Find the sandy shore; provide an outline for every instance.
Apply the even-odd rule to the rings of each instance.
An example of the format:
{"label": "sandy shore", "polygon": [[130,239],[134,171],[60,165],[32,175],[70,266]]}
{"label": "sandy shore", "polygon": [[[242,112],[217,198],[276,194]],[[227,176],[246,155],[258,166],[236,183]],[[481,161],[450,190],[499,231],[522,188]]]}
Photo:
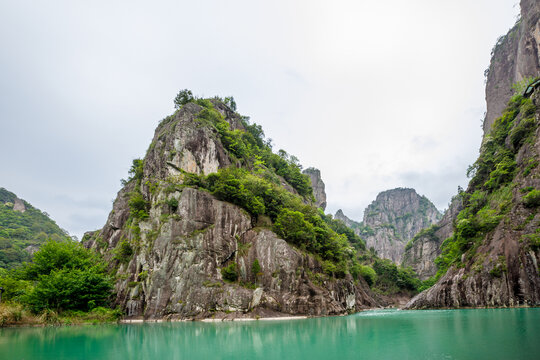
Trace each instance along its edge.
{"label": "sandy shore", "polygon": [[239,322],[256,321],[269,321],[290,320],[294,320],[307,319],[309,316],[283,316],[281,317],[270,317],[250,318],[244,317],[232,318],[206,318],[198,320],[182,319],[124,319],[120,320],[119,323],[125,324],[148,323],[176,322],[198,321],[203,322],[222,322],[235,321]]}

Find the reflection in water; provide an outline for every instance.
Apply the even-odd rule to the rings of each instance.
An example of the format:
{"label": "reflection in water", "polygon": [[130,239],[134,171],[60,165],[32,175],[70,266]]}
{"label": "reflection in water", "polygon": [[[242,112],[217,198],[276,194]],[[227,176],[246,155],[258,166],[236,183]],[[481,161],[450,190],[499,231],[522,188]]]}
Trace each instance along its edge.
{"label": "reflection in water", "polygon": [[540,309],[488,309],[482,310],[408,311],[371,311],[350,316],[282,321],[203,323],[199,322],[80,326],[53,328],[0,329],[0,359],[121,359],[250,359],[256,358],[279,359],[326,359],[330,358],[349,359],[460,359],[464,358],[485,359],[501,358],[524,359],[540,352]]}

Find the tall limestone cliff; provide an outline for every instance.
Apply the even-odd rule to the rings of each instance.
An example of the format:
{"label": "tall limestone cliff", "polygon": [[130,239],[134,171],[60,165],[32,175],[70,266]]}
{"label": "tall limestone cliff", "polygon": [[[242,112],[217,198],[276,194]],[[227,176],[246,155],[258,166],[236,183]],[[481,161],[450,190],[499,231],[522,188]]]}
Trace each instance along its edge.
{"label": "tall limestone cliff", "polygon": [[531,99],[523,99],[511,85],[528,78],[540,76],[540,3],[535,0],[521,0],[521,18],[509,32],[498,41],[493,52],[486,85],[487,114],[484,123],[484,134],[480,155],[472,169],[473,177],[466,192],[462,194],[463,208],[453,219],[454,233],[441,244],[441,254],[436,261],[438,269],[436,285],[413,298],[406,308],[470,307],[540,305],[539,249],[537,205],[535,201],[539,186],[537,165],[539,161],[538,107],[540,101],[537,89]]}
{"label": "tall limestone cliff", "polygon": [[474,307],[495,306],[540,306],[540,275],[539,271],[540,253],[540,170],[538,166],[540,159],[540,135],[538,126],[540,119],[540,92],[537,88],[531,100],[518,95],[513,97],[503,115],[495,121],[492,130],[483,143],[479,157],[473,166],[474,175],[469,184],[467,191],[461,195],[464,207],[457,216],[453,235],[444,241],[441,247],[442,253],[436,262],[439,268],[435,285],[414,298],[407,304],[407,308]]}
{"label": "tall limestone cliff", "polygon": [[362,236],[366,242],[367,248],[374,248],[380,257],[389,259],[397,264],[401,264],[405,246],[419,231],[430,226],[440,219],[441,215],[434,205],[425,197],[418,195],[414,189],[398,188],[379,193],[376,199],[365,209],[363,223],[364,228]]}
{"label": "tall limestone cliff", "polygon": [[536,77],[540,75],[540,2],[536,0],[521,0],[521,18],[512,29],[506,35],[501,37],[493,49],[491,62],[487,72],[486,95],[487,111],[483,126],[484,134],[489,133],[495,119],[499,117],[506,106],[513,92],[512,85],[530,77]]}
{"label": "tall limestone cliff", "polygon": [[434,260],[441,254],[441,245],[443,241],[452,235],[455,223],[455,219],[462,208],[462,201],[459,195],[453,198],[448,209],[444,213],[442,219],[434,225],[422,230],[413,237],[406,245],[402,263],[403,267],[411,267],[422,281],[434,276],[437,272],[437,267]]}
{"label": "tall limestone cliff", "polygon": [[[84,245],[103,253],[117,274],[115,288],[117,295],[116,301],[130,317],[191,319],[209,317],[230,317],[281,314],[323,315],[342,314],[378,305],[362,277],[355,280],[343,266],[353,259],[355,252],[344,237],[333,232],[325,226],[316,209],[306,204],[311,196],[309,182],[294,165],[288,162],[286,153],[275,155],[261,136],[262,129],[245,121],[221,101],[199,99],[184,104],[177,112],[160,123],[144,159],[133,163],[132,177],[119,192],[105,226],[101,230],[85,234]],[[284,241],[272,229],[286,230],[291,226],[299,226],[306,231],[296,233],[282,231],[293,240]],[[316,243],[322,246],[334,246],[325,255],[315,256],[309,246]],[[264,149],[263,158],[253,156],[254,149]],[[316,222],[319,233],[309,221]],[[310,238],[309,243],[302,243],[304,238]],[[303,249],[292,246],[291,241]]]}
{"label": "tall limestone cliff", "polygon": [[320,170],[315,168],[311,167],[304,170],[303,174],[310,176],[311,183],[313,190],[313,194],[315,198],[315,205],[320,208],[324,211],[326,208],[327,203],[327,199],[325,191],[325,185],[321,177]]}

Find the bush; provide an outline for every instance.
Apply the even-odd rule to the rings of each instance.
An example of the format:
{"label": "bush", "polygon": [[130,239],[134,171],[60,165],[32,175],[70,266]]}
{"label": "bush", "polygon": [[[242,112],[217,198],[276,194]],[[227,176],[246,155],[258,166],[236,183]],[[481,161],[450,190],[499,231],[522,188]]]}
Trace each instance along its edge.
{"label": "bush", "polygon": [[177,199],[173,197],[167,200],[167,205],[168,205],[171,212],[175,212],[178,209],[179,203]]}
{"label": "bush", "polygon": [[528,208],[540,206],[540,190],[534,189],[529,192],[529,193],[522,197],[522,201],[523,201],[525,207],[530,207]]}
{"label": "bush", "polygon": [[499,223],[502,217],[501,215],[497,215],[497,211],[485,208],[477,212],[477,216],[480,230],[486,232],[490,231],[496,227]]}
{"label": "bush", "polygon": [[252,274],[255,276],[259,276],[260,275],[262,270],[259,262],[258,259],[255,259],[253,262],[251,270],[252,270]]}
{"label": "bush", "polygon": [[225,281],[234,282],[238,281],[238,277],[237,264],[235,263],[231,263],[226,267],[222,268],[221,271],[222,276]]}
{"label": "bush", "polygon": [[34,256],[33,263],[27,264],[17,275],[20,280],[28,280],[35,283],[34,287],[25,295],[20,296],[21,301],[27,304],[35,313],[49,308],[57,311],[64,310],[89,310],[90,306],[105,305],[111,293],[112,287],[111,281],[107,274],[106,266],[96,253],[73,241],[57,242],[48,240]]}
{"label": "bush", "polygon": [[536,125],[534,117],[530,117],[521,120],[518,125],[514,127],[510,133],[510,140],[512,144],[515,149],[519,148],[527,137],[531,134],[536,127]]}
{"label": "bush", "polygon": [[125,264],[129,263],[134,252],[128,241],[124,240],[120,241],[114,251],[115,255],[114,254],[114,259],[120,262]]}
{"label": "bush", "polygon": [[399,267],[391,261],[387,259],[376,259],[373,264],[373,268],[377,276],[374,284],[374,288],[383,293],[388,295],[404,291],[411,291],[416,292],[420,286],[421,282],[416,276],[412,269]]}
{"label": "bush", "polygon": [[315,240],[316,235],[313,225],[305,220],[304,216],[301,212],[287,209],[283,209],[274,223],[273,230],[276,234],[292,243],[300,246],[309,247]]}
{"label": "bush", "polygon": [[52,271],[47,275],[40,275],[34,289],[26,296],[24,300],[30,307],[36,313],[45,309],[66,310],[74,310],[74,309],[86,311],[90,310],[90,304],[95,305],[105,305],[110,295],[111,285],[100,267],[90,267],[85,269],[72,269],[66,268]]}
{"label": "bush", "polygon": [[128,202],[130,209],[130,215],[137,219],[142,220],[148,219],[149,215],[147,211],[148,205],[147,201],[143,198],[142,194],[138,192],[133,192]]}
{"label": "bush", "polygon": [[372,267],[365,265],[360,265],[360,270],[359,274],[363,277],[370,287],[375,284],[375,283],[377,279],[377,275],[375,271]]}

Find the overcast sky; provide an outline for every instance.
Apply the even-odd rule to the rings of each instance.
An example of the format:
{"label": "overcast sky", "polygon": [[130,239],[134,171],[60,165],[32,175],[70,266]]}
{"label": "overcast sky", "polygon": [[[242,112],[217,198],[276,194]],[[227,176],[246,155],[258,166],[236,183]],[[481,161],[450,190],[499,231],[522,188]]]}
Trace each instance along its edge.
{"label": "overcast sky", "polygon": [[159,120],[173,112],[173,97],[184,87],[201,96],[234,96],[240,113],[261,124],[277,150],[282,148],[298,157],[305,167],[320,168],[328,196],[328,212],[332,214],[341,207],[352,219],[361,220],[364,208],[382,191],[397,187],[412,187],[433,201],[443,211],[459,185],[467,186],[466,169],[477,158],[481,137],[481,120],[485,110],[483,70],[488,67],[492,45],[513,25],[520,10],[516,0],[264,1],[53,1],[0,0],[0,184],[49,214],[61,226],[76,236],[103,227],[122,178],[126,177],[132,158],[143,157]]}

